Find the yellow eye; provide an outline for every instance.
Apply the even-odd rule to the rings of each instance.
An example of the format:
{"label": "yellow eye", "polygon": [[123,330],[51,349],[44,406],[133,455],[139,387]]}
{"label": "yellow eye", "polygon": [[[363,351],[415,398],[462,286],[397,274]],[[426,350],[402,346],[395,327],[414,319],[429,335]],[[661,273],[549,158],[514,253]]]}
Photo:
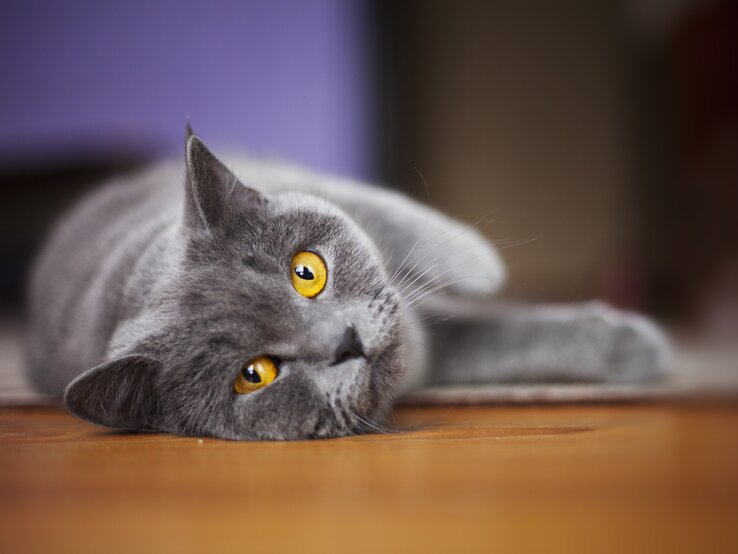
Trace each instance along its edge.
{"label": "yellow eye", "polygon": [[276,363],[270,357],[261,356],[249,361],[238,375],[234,384],[234,391],[240,394],[245,394],[253,392],[262,388],[274,381],[278,374],[278,369]]}
{"label": "yellow eye", "polygon": [[327,280],[327,269],[325,263],[320,256],[311,252],[304,251],[296,254],[293,258],[291,264],[291,279],[293,286],[298,293],[308,298],[312,298],[319,294],[324,288]]}

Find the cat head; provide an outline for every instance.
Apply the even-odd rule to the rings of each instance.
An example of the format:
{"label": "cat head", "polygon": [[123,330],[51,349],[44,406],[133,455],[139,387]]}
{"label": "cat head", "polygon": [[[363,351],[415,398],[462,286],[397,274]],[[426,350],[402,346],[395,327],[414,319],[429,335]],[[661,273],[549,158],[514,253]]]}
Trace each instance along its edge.
{"label": "cat head", "polygon": [[296,192],[266,195],[243,184],[188,128],[182,219],[175,242],[178,246],[174,262],[161,265],[166,277],[153,278],[152,292],[146,297],[149,305],[135,320],[134,343],[116,351],[115,358],[82,374],[66,388],[65,403],[72,412],[92,422],[125,429],[151,428],[180,434],[238,439],[293,439],[339,436],[365,430],[387,410],[407,362],[405,327],[397,293],[388,283],[388,276],[371,240],[344,212],[320,198]]}

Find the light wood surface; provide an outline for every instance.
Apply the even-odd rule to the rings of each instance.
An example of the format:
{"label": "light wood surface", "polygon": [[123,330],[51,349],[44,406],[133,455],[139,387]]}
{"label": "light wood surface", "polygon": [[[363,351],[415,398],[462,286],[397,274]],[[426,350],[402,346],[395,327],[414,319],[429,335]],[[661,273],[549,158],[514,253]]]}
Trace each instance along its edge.
{"label": "light wood surface", "polygon": [[0,409],[0,552],[141,552],[505,552],[532,550],[551,552],[738,552],[738,407],[656,406],[405,408],[396,411],[395,422],[404,432],[324,441],[285,443],[236,443],[217,440],[114,433],[85,423],[54,409]]}

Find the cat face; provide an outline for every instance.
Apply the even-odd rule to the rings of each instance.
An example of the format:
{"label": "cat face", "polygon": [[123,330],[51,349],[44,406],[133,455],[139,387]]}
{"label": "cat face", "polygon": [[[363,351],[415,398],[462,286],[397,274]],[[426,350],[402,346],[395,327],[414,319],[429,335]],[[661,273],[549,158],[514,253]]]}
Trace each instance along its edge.
{"label": "cat face", "polygon": [[[372,419],[386,406],[402,366],[397,296],[386,285],[386,274],[370,244],[346,217],[318,199],[290,193],[270,200],[223,232],[189,239],[180,279],[176,285],[178,293],[177,321],[167,335],[177,334],[177,348],[169,351],[170,369],[162,373],[157,387],[168,395],[166,429],[187,434],[207,433],[230,438],[291,438],[344,435],[361,426],[359,418]],[[306,297],[294,284],[295,268],[304,275],[310,269],[293,267],[293,258],[304,251],[320,257],[326,269],[325,287],[314,297]],[[250,362],[263,357],[272,362],[276,375],[248,375]],[[249,378],[254,389],[238,393],[233,386]]]}
{"label": "cat face", "polygon": [[68,387],[64,400],[72,411],[85,418],[108,425],[131,428],[149,427],[185,435],[207,435],[233,439],[291,439],[340,436],[368,428],[388,407],[406,364],[404,328],[397,292],[388,286],[386,271],[370,239],[342,212],[322,199],[299,193],[286,193],[267,198],[238,182],[195,136],[188,138],[188,165],[180,263],[162,294],[156,317],[159,326],[130,349],[132,353],[83,374]]}

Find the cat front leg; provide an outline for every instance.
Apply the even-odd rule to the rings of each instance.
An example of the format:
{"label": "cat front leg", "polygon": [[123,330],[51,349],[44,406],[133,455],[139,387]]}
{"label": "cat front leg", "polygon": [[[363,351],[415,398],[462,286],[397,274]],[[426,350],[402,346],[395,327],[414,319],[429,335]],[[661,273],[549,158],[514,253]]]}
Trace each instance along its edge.
{"label": "cat front leg", "polygon": [[581,382],[639,382],[654,379],[662,375],[668,364],[670,349],[664,334],[649,320],[641,315],[616,310],[600,302],[566,305],[533,306],[480,304],[472,305],[464,299],[445,299],[440,311],[452,317],[428,329],[432,346],[430,382],[436,384],[496,382],[535,382],[558,381]]}

